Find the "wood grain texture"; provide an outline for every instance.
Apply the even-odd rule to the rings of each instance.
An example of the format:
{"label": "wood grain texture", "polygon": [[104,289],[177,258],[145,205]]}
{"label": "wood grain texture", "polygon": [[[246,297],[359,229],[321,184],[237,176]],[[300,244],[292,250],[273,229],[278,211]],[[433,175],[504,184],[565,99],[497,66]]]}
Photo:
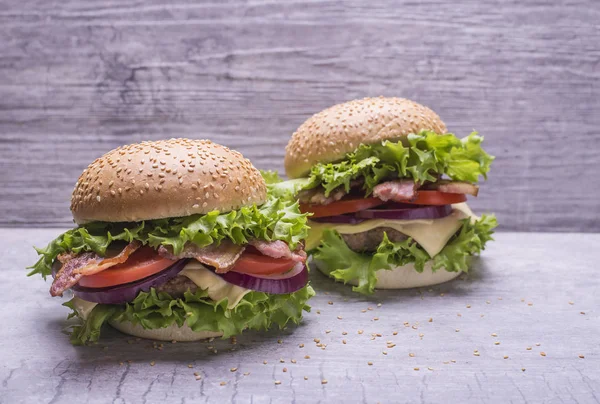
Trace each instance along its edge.
{"label": "wood grain texture", "polygon": [[497,157],[489,180],[472,206],[481,211],[496,211],[503,230],[542,231],[600,231],[600,218],[598,166],[600,162],[600,92],[600,5],[596,0],[530,1],[477,0],[452,4],[438,0],[373,2],[325,0],[285,2],[257,1],[170,2],[158,1],[4,1],[0,1],[0,226],[65,225],[71,222],[68,199],[78,174],[95,158],[118,145],[142,140],[180,136],[208,138],[239,150],[261,168],[281,170],[285,144],[296,127],[315,112],[338,102],[365,96],[384,95],[408,97],[431,107],[444,119],[450,130],[463,136],[476,128],[486,139],[487,149]]}
{"label": "wood grain texture", "polygon": [[[104,330],[99,344],[89,347],[72,347],[62,332],[68,309],[59,305],[66,299],[52,298],[48,292],[49,284],[38,277],[25,278],[23,268],[36,260],[31,244],[42,245],[58,235],[58,229],[0,229],[0,253],[4,264],[0,277],[0,402],[5,403],[280,403],[502,403],[597,403],[600,397],[600,313],[600,279],[597,275],[599,235],[575,234],[500,233],[474,266],[469,275],[436,287],[401,291],[379,291],[369,300],[313,271],[310,278],[318,295],[310,301],[312,308],[300,326],[266,333],[251,332],[238,336],[235,346],[228,340],[192,343],[165,343],[161,351],[145,340],[137,341],[108,328]],[[195,372],[203,378],[196,381]]]}

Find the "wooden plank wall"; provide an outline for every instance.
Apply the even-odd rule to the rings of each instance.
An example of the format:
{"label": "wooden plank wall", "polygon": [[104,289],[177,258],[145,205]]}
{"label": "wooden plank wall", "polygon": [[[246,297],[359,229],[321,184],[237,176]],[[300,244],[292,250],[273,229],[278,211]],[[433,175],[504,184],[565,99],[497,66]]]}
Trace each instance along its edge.
{"label": "wooden plank wall", "polygon": [[209,138],[241,151],[260,168],[281,170],[285,144],[293,130],[313,113],[338,102],[370,95],[392,95],[412,98],[436,110],[453,131],[464,136],[475,128],[485,137],[488,151],[497,156],[491,176],[473,206],[481,211],[496,211],[504,230],[535,231],[600,231],[599,170],[600,159],[600,3],[596,0],[527,0],[409,1],[227,1],[35,0],[1,0],[0,9],[0,226],[63,226],[70,225],[69,196],[78,174],[94,158],[123,143],[170,137]]}

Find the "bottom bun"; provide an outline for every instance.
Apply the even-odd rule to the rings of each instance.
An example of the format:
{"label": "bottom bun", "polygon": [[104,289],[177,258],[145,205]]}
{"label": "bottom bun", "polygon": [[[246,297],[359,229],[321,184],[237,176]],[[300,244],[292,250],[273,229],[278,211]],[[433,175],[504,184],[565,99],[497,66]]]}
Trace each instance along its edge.
{"label": "bottom bun", "polygon": [[202,331],[197,332],[192,330],[189,326],[185,325],[180,327],[175,324],[165,328],[153,329],[144,329],[141,325],[128,322],[119,322],[112,320],[108,322],[110,325],[123,333],[142,338],[163,341],[178,341],[182,342],[189,341],[194,341],[206,339],[214,337],[220,337],[224,334],[222,332]]}
{"label": "bottom bun", "polygon": [[[463,272],[452,272],[446,271],[443,267],[433,272],[431,266],[431,261],[425,264],[424,271],[420,273],[416,271],[413,263],[398,267],[394,267],[390,270],[380,270],[376,272],[377,280],[375,287],[377,289],[404,289],[431,286],[449,281],[459,276]],[[322,264],[318,260],[314,260],[315,266],[326,275],[328,274],[322,270]],[[355,286],[359,284],[356,280],[352,280],[347,283]]]}

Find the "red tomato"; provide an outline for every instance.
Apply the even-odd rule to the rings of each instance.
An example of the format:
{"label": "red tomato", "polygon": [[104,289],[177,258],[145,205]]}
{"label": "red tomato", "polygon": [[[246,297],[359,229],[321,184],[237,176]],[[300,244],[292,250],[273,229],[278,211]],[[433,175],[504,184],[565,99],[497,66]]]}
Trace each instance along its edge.
{"label": "red tomato", "polygon": [[416,198],[412,200],[402,201],[402,203],[425,205],[445,205],[458,203],[465,202],[467,199],[465,194],[446,193],[438,191],[428,190],[423,190],[417,192]]}
{"label": "red tomato", "polygon": [[142,247],[133,253],[126,262],[116,265],[96,274],[82,277],[78,284],[83,287],[94,288],[100,288],[129,283],[142,279],[162,271],[177,262],[160,256],[152,247]]}
{"label": "red tomato", "polygon": [[271,275],[284,273],[290,270],[296,263],[293,259],[275,258],[256,253],[248,252],[244,252],[231,270],[235,272],[251,275]]}
{"label": "red tomato", "polygon": [[385,202],[377,198],[372,197],[368,198],[361,198],[341,200],[326,205],[310,204],[300,204],[300,209],[302,213],[313,213],[313,218],[332,216],[355,212],[367,209],[384,204]]}

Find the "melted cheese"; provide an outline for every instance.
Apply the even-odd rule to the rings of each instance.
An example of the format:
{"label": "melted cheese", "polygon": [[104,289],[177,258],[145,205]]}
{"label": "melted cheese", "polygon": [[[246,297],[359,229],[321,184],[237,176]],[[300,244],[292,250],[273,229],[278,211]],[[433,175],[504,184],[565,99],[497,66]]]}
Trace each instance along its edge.
{"label": "melted cheese", "polygon": [[453,209],[452,213],[448,216],[440,219],[422,220],[399,220],[379,219],[367,220],[358,224],[343,224],[321,223],[309,221],[310,230],[308,238],[306,240],[306,250],[310,250],[316,248],[320,243],[323,231],[327,229],[335,230],[341,234],[353,234],[365,232],[380,227],[388,227],[398,231],[412,238],[432,257],[438,254],[443,248],[449,240],[460,228],[461,224],[460,220],[470,217],[476,220],[476,218],[466,203],[452,205]]}
{"label": "melted cheese", "polygon": [[73,306],[79,317],[83,319],[83,320],[87,320],[88,317],[91,312],[98,303],[86,301],[75,296],[73,299]]}
{"label": "melted cheese", "polygon": [[231,309],[238,305],[241,300],[250,290],[227,282],[197,261],[191,260],[180,273],[180,275],[186,276],[200,288],[207,291],[208,295],[212,300],[217,301],[228,298],[228,308]]}

